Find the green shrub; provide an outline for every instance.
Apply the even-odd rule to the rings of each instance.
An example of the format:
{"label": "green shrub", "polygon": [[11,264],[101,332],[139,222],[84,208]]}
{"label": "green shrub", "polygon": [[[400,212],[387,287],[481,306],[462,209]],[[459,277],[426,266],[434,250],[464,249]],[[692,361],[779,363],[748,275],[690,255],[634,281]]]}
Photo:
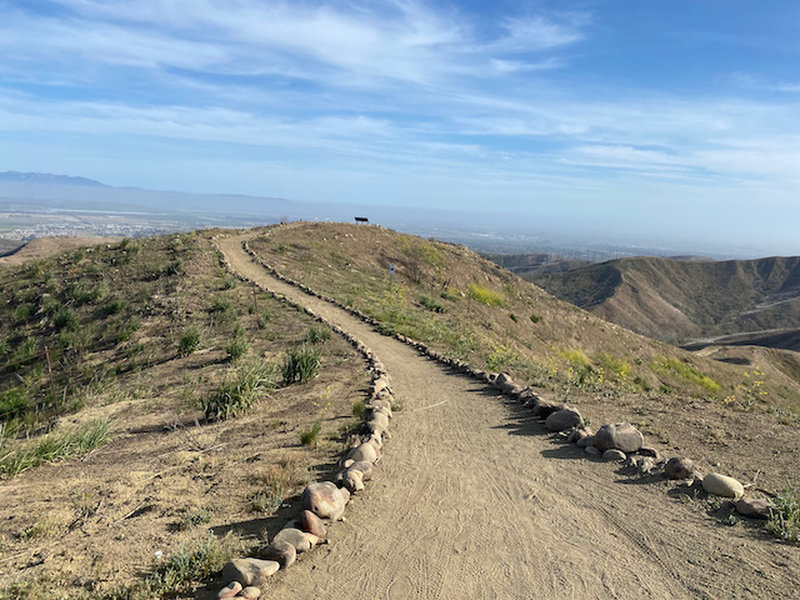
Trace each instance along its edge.
{"label": "green shrub", "polygon": [[236,288],[238,281],[235,277],[229,276],[224,279],[222,289],[224,290],[228,290]]}
{"label": "green shrub", "polygon": [[141,328],[141,321],[135,317],[131,317],[120,327],[117,333],[117,343],[121,343],[130,340],[133,334]]}
{"label": "green shrub", "polygon": [[512,321],[516,323],[518,322],[518,317],[513,313],[509,313],[509,316]]}
{"label": "green shrub", "polygon": [[230,361],[237,361],[245,355],[251,346],[250,342],[243,338],[237,337],[227,343],[225,347],[225,351]]}
{"label": "green shrub", "polygon": [[534,323],[540,323],[543,319],[543,317],[535,313],[532,313],[529,318]]}
{"label": "green shrub", "polygon": [[74,329],[77,327],[78,321],[76,314],[71,308],[62,308],[55,316],[53,321],[56,328],[61,329]]}
{"label": "green shrub", "polygon": [[0,422],[9,422],[22,416],[30,409],[30,400],[28,392],[25,388],[20,386],[20,387],[13,388],[0,392]]}
{"label": "green shrub", "polygon": [[331,335],[331,330],[328,326],[320,324],[312,326],[305,335],[304,341],[308,343],[315,344],[324,342],[330,339]]}
{"label": "green shrub", "polygon": [[38,356],[37,340],[33,337],[26,337],[23,341],[16,349],[12,356],[11,363],[26,364]]}
{"label": "green shrub", "polygon": [[294,383],[295,381],[304,382],[308,381],[315,377],[319,371],[321,354],[320,349],[307,344],[303,344],[297,348],[289,351],[285,359],[282,370],[283,376],[283,384],[288,385]]}
{"label": "green shrub", "polygon": [[475,283],[468,285],[469,297],[478,301],[479,302],[488,306],[503,306],[505,303],[505,297],[500,293]]}
{"label": "green shrub", "polygon": [[321,419],[317,419],[309,429],[305,430],[300,433],[300,440],[303,445],[307,446],[316,445],[321,431],[322,423]]}
{"label": "green shrub", "polygon": [[193,353],[199,349],[201,345],[202,334],[200,330],[194,326],[190,326],[183,333],[178,342],[178,352],[180,356],[184,357]]}
{"label": "green shrub", "polygon": [[101,310],[104,315],[109,316],[118,313],[122,311],[125,305],[124,300],[117,298],[113,298],[106,302],[103,306]]}
{"label": "green shrub", "polygon": [[458,296],[451,290],[450,289],[446,289],[439,294],[441,298],[452,302],[456,302],[458,300]]}
{"label": "green shrub", "polygon": [[364,401],[355,401],[352,405],[352,415],[358,419],[362,419],[364,415],[366,407]]}
{"label": "green shrub", "polygon": [[771,511],[771,515],[766,526],[768,531],[778,538],[789,542],[800,543],[800,492],[788,486],[774,498],[775,509]]}
{"label": "green shrub", "polygon": [[19,324],[25,322],[31,318],[35,313],[35,308],[33,304],[29,303],[21,303],[15,310],[13,314],[13,318],[15,323]]}
{"label": "green shrub", "polygon": [[211,313],[218,313],[227,311],[232,308],[232,304],[230,298],[223,296],[214,296],[211,301],[208,310]]}
{"label": "green shrub", "polygon": [[206,420],[222,420],[234,417],[251,407],[256,401],[274,389],[277,377],[277,369],[273,366],[258,361],[254,361],[237,367],[234,371],[229,372],[219,387],[202,401],[202,409]]}
{"label": "green shrub", "polygon": [[447,312],[447,308],[432,298],[428,296],[421,296],[419,300],[420,304],[429,311],[437,313],[443,313]]}
{"label": "green shrub", "polygon": [[99,420],[91,423],[84,428],[44,437],[40,440],[13,449],[0,456],[0,474],[7,477],[11,477],[31,468],[79,453],[88,451],[101,445],[109,439],[109,422],[105,420]]}

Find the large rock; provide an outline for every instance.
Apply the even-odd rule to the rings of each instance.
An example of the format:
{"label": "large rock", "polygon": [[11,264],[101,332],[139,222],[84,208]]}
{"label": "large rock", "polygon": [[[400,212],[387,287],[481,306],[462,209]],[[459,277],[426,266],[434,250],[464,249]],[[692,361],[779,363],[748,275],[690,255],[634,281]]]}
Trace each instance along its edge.
{"label": "large rock", "polygon": [[293,545],[297,553],[301,553],[310,550],[312,546],[311,541],[307,536],[306,532],[293,527],[286,527],[279,532],[273,539],[273,543],[277,541],[283,541]]}
{"label": "large rock", "polygon": [[740,515],[751,518],[767,519],[770,518],[772,511],[775,510],[775,506],[771,501],[764,499],[741,498],[735,502],[735,509]]}
{"label": "large rock", "polygon": [[582,422],[581,414],[576,409],[570,408],[565,408],[552,413],[546,418],[545,427],[548,431],[555,432],[564,431],[571,428],[579,426]]}
{"label": "large rock", "polygon": [[365,442],[350,451],[348,455],[348,458],[356,462],[365,461],[373,463],[377,461],[380,455],[375,443],[369,442]]}
{"label": "large rock", "polygon": [[681,456],[675,456],[668,460],[664,468],[664,472],[667,479],[676,480],[684,480],[692,478],[694,476],[695,470],[694,464],[692,460]]}
{"label": "large rock", "polygon": [[608,461],[616,461],[618,462],[626,460],[627,456],[624,452],[620,450],[615,448],[611,448],[603,452],[602,459]]}
{"label": "large rock", "polygon": [[539,401],[532,410],[534,415],[541,419],[547,419],[551,414],[564,409],[567,407],[562,403],[553,402],[547,401]]}
{"label": "large rock", "polygon": [[703,488],[707,493],[719,496],[737,499],[741,498],[744,493],[743,485],[738,481],[731,477],[716,473],[710,473],[703,478],[702,483]]}
{"label": "large rock", "polygon": [[309,510],[304,510],[300,519],[300,526],[303,531],[310,533],[321,539],[325,539],[327,536],[327,529],[326,527],[319,517]]}
{"label": "large rock", "polygon": [[513,390],[516,386],[516,385],[510,375],[506,373],[501,373],[493,382],[493,387],[503,392],[509,392]]}
{"label": "large rock", "polygon": [[600,428],[595,435],[595,439],[594,444],[599,450],[603,451],[615,448],[624,452],[635,452],[642,447],[644,439],[642,433],[631,424],[626,423],[607,424]]}
{"label": "large rock", "polygon": [[349,493],[346,489],[338,488],[333,482],[320,482],[309,484],[305,489],[302,495],[302,504],[303,508],[309,510],[317,516],[323,519],[339,520],[344,513],[345,507],[349,499]]}
{"label": "large rock", "polygon": [[222,576],[223,580],[228,581],[237,581],[243,586],[248,586],[252,585],[263,586],[273,574],[279,570],[280,565],[277,561],[252,558],[241,558],[230,561],[223,567]]}
{"label": "large rock", "polygon": [[260,551],[261,558],[277,562],[283,569],[287,568],[293,564],[296,558],[297,553],[295,547],[291,544],[285,541],[278,540],[274,540],[270,545]]}
{"label": "large rock", "polygon": [[594,446],[595,439],[595,435],[589,435],[578,438],[575,444],[580,448],[585,448],[589,446]]}

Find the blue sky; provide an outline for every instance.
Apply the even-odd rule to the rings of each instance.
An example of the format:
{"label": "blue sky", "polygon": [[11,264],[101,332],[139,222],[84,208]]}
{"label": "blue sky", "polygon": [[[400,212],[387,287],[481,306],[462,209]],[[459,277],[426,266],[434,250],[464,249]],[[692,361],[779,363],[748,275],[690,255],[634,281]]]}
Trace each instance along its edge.
{"label": "blue sky", "polygon": [[723,244],[747,242],[768,252],[800,255],[800,3],[678,0],[518,2],[273,2],[250,0],[75,0],[0,2],[0,170],[42,171],[91,177],[110,184],[202,192],[230,192],[328,202],[355,202],[493,212],[520,221],[572,220],[584,233],[679,243],[701,238]]}

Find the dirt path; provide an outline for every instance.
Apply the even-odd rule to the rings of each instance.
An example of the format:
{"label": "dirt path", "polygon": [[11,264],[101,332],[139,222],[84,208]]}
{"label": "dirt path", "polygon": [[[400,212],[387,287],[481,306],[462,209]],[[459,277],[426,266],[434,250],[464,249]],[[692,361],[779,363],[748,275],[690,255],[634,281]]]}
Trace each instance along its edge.
{"label": "dirt path", "polygon": [[391,440],[372,484],[349,505],[346,522],[333,527],[331,545],[321,547],[275,578],[269,597],[384,599],[419,598],[559,598],[665,598],[794,598],[800,585],[800,550],[760,537],[753,528],[730,528],[717,524],[695,506],[668,497],[666,483],[644,485],[617,474],[615,465],[586,460],[578,448],[553,444],[527,412],[468,378],[450,373],[398,341],[379,335],[348,313],[273,278],[240,249],[241,238],[231,237],[218,242],[234,269],[246,277],[309,308],[358,337],[377,353],[390,374],[396,399],[404,408],[394,416]]}

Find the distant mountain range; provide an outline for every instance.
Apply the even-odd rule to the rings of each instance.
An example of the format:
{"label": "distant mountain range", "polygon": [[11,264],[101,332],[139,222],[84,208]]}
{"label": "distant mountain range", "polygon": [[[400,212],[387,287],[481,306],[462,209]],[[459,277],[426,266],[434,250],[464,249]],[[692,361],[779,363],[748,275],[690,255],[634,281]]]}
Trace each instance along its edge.
{"label": "distant mountain range", "polygon": [[33,172],[33,173],[10,171],[0,172],[0,182],[26,183],[30,184],[35,183],[51,185],[70,185],[100,187],[109,187],[97,181],[82,177]]}
{"label": "distant mountain range", "polygon": [[554,295],[604,318],[651,337],[674,343],[688,344],[696,348],[714,342],[726,344],[752,344],[800,350],[800,257],[775,257],[752,260],[715,261],[698,259],[682,260],[651,257],[635,257],[582,266],[560,273],[533,272],[521,275]]}

